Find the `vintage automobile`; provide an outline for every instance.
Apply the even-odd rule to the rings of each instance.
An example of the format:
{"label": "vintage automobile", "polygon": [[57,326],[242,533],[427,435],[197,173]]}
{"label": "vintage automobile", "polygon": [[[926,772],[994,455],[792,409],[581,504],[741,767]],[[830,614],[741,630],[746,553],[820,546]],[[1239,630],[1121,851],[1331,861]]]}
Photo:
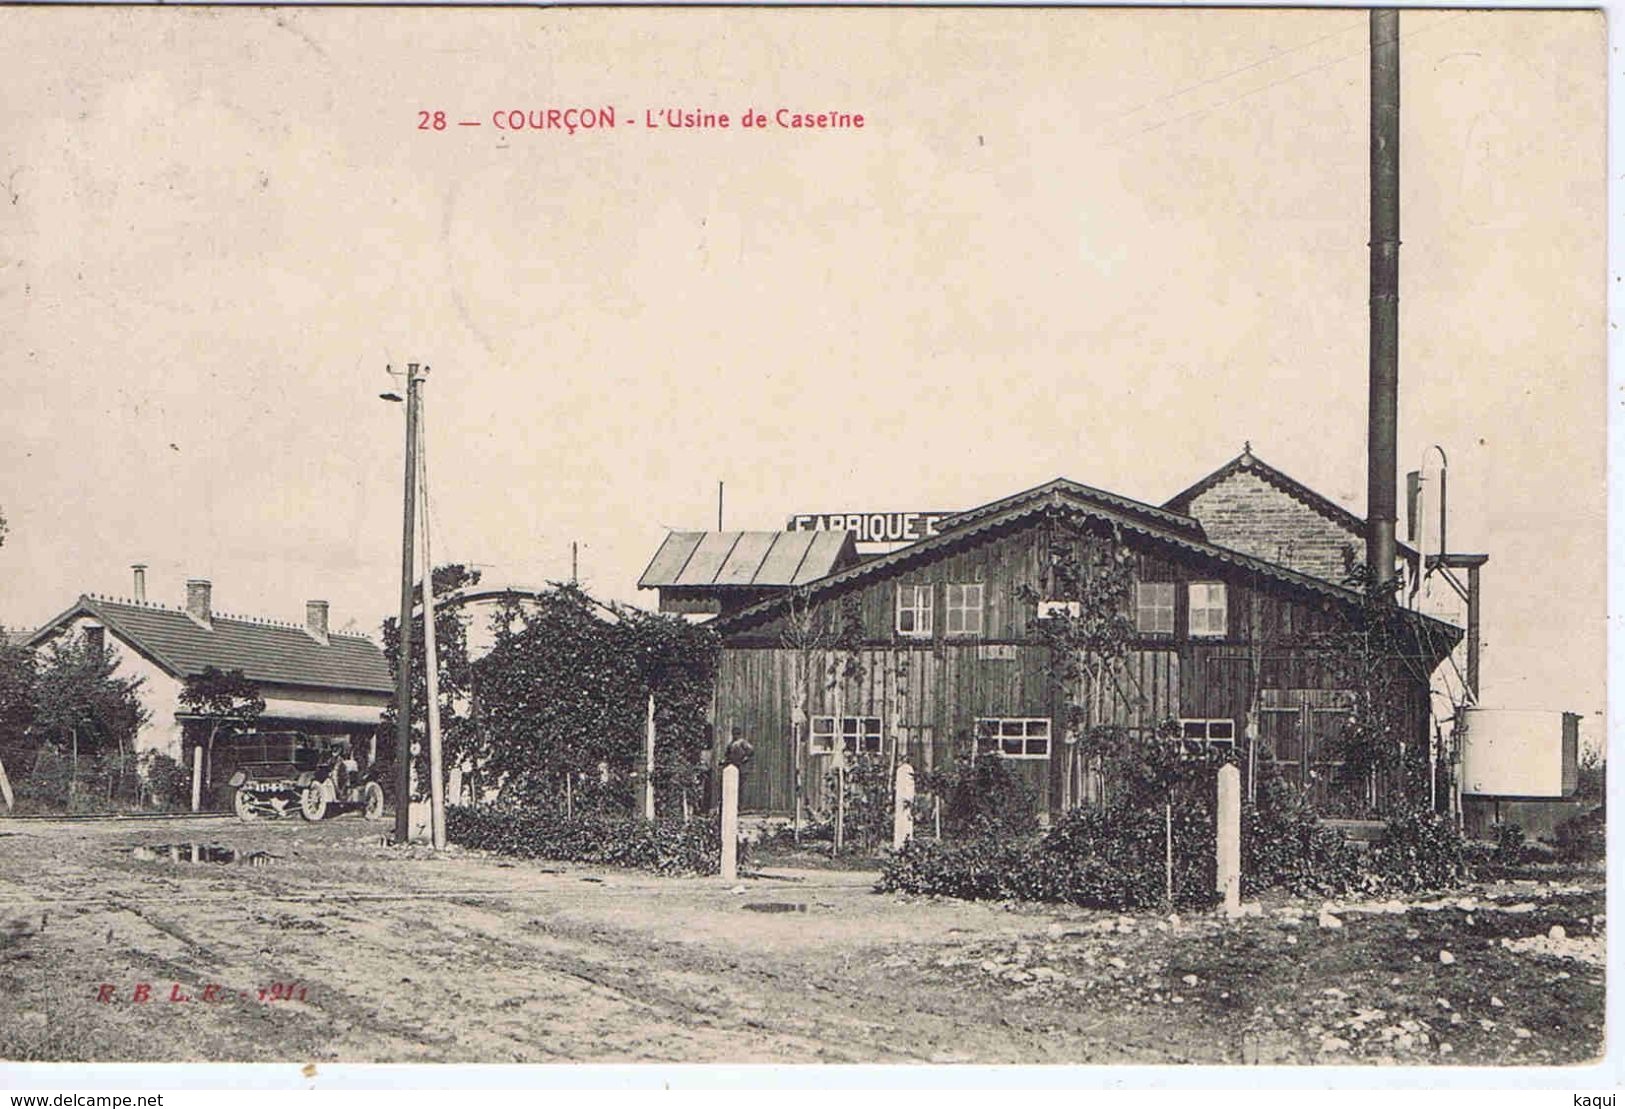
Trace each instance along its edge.
{"label": "vintage automobile", "polygon": [[308,821],[319,821],[333,811],[359,811],[371,821],[384,817],[385,793],[369,773],[362,773],[353,757],[347,737],[314,736],[299,732],[268,732],[236,736],[233,741],[236,769],[227,782],[233,789],[233,808],[239,819],[246,822],[261,817],[282,817],[296,810]]}

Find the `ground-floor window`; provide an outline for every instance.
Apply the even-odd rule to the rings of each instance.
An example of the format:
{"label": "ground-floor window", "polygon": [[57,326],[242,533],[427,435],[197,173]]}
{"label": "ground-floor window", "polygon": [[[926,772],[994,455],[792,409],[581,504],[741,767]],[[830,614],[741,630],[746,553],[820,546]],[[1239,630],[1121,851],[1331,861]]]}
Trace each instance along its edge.
{"label": "ground-floor window", "polygon": [[1235,722],[1230,719],[1188,719],[1180,719],[1180,742],[1185,749],[1193,753],[1211,750],[1229,750],[1235,748],[1236,736]]}
{"label": "ground-floor window", "polygon": [[880,754],[883,749],[883,735],[880,718],[873,716],[842,716],[825,715],[812,717],[809,735],[809,754],[834,754],[838,739],[845,754]]}
{"label": "ground-floor window", "polygon": [[977,755],[997,755],[1008,758],[1040,759],[1050,757],[1051,721],[1046,718],[976,718]]}

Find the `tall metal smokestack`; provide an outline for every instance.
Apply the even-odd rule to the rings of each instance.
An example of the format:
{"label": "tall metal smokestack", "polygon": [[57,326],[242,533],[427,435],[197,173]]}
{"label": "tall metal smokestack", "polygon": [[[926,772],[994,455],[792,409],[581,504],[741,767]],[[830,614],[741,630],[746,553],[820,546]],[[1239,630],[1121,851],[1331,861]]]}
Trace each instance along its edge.
{"label": "tall metal smokestack", "polygon": [[1367,563],[1385,597],[1395,576],[1396,544],[1398,323],[1399,195],[1399,12],[1394,9],[1374,9],[1370,15],[1370,345],[1368,438]]}

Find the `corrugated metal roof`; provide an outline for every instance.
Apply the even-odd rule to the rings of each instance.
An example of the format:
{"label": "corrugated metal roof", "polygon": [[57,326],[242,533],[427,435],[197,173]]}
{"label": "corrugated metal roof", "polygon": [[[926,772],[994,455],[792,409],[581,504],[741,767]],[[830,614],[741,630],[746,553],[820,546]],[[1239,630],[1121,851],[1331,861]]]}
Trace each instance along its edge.
{"label": "corrugated metal roof", "polygon": [[856,559],[851,533],[843,531],[733,531],[724,532],[670,532],[639,581],[640,588],[787,587],[813,581]]}
{"label": "corrugated metal roof", "polygon": [[201,625],[183,610],[151,604],[126,602],[86,595],[75,606],[34,633],[29,642],[37,644],[49,638],[53,631],[82,612],[100,620],[117,636],[179,678],[194,675],[211,666],[224,670],[239,669],[252,681],[380,693],[393,692],[395,683],[379,645],[364,637],[332,633],[324,646],[301,626],[216,615],[208,628]]}
{"label": "corrugated metal roof", "polygon": [[764,581],[791,583],[805,560],[816,536],[821,533],[813,531],[774,532],[775,540],[758,571]]}
{"label": "corrugated metal roof", "polygon": [[850,541],[848,532],[842,531],[815,531],[812,544],[790,584],[801,585],[827,575],[837,564],[837,559],[843,546]]}
{"label": "corrugated metal roof", "polygon": [[733,546],[732,552],[715,577],[715,585],[750,585],[755,581],[767,554],[774,547],[779,532],[741,532]]}
{"label": "corrugated metal roof", "polygon": [[703,536],[676,580],[673,584],[681,586],[699,586],[715,584],[717,579],[738,541],[741,533],[737,532],[707,532]]}

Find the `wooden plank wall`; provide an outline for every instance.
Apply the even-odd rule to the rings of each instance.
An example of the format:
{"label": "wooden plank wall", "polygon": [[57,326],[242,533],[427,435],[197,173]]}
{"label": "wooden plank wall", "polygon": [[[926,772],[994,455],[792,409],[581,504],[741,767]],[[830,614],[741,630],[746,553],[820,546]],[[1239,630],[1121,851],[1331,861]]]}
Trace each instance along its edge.
{"label": "wooden plank wall", "polygon": [[[1047,717],[1052,721],[1052,764],[1061,761],[1062,728],[1045,673],[1048,651],[1030,626],[1035,607],[1020,594],[1041,585],[1046,532],[1032,520],[822,595],[816,603],[828,614],[857,601],[863,646],[856,652],[856,671],[837,682],[813,681],[808,714],[881,717],[889,756],[904,752],[922,768],[941,767],[953,752],[968,752],[978,716]],[[1091,721],[1148,729],[1171,717],[1233,720],[1239,738],[1263,689],[1332,689],[1337,678],[1305,643],[1306,637],[1332,628],[1343,616],[1332,600],[1130,533],[1138,579],[1176,582],[1175,634],[1142,637],[1107,695],[1100,698]],[[793,811],[796,755],[791,703],[800,653],[783,645],[783,619],[773,616],[732,633],[721,655],[714,711],[718,750],[736,728],[756,745],[756,758],[744,776],[742,804],[748,811]],[[1223,581],[1227,584],[1228,614],[1225,636],[1199,639],[1188,636],[1188,581]],[[946,637],[942,583],[984,582],[984,627],[981,636]],[[895,629],[895,588],[902,584],[935,584],[934,638],[925,640],[899,636]],[[1015,764],[1048,804],[1059,787],[1058,768],[1020,759]],[[808,791],[816,796],[828,758],[812,757],[807,768]],[[1419,729],[1425,734],[1427,714],[1419,710]]]}

